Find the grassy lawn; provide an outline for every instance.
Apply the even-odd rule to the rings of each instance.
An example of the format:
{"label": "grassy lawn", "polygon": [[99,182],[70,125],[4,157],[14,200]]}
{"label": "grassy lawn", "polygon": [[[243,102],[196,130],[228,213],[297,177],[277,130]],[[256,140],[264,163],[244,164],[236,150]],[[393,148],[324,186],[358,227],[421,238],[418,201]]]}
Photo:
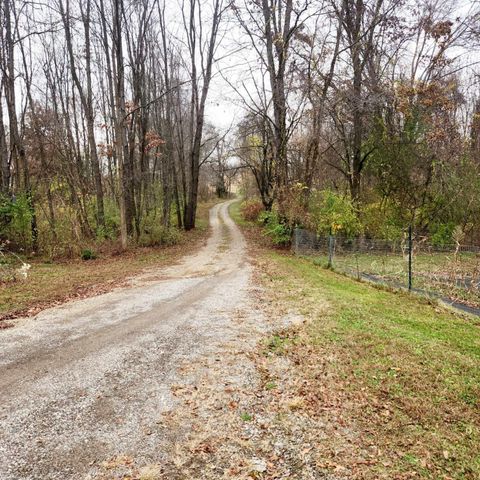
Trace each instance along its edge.
{"label": "grassy lawn", "polygon": [[[230,210],[247,237],[257,266],[259,278],[267,293],[266,312],[273,317],[292,313],[301,313],[307,322],[277,332],[260,347],[265,359],[261,366],[270,411],[281,410],[284,403],[294,405],[297,425],[306,417],[311,430],[310,444],[315,445],[310,461],[325,474],[338,474],[340,478],[399,480],[414,479],[471,480],[480,479],[480,324],[477,318],[461,316],[405,292],[394,293],[344,276],[324,268],[311,258],[301,258],[266,247],[259,227],[240,219],[237,203]],[[277,356],[289,361],[288,374],[278,374],[286,369],[284,362],[274,367]],[[278,418],[286,423],[287,415],[283,412]],[[366,266],[372,259],[364,259]]]}
{"label": "grassy lawn", "polygon": [[245,228],[255,228],[255,226],[253,226],[251,222],[248,222],[244,220],[242,216],[240,211],[240,207],[242,202],[240,200],[234,202],[230,204],[229,209],[229,213],[232,218],[240,227]]}
{"label": "grassy lawn", "polygon": [[207,237],[208,229],[208,210],[215,202],[199,204],[197,226],[194,231],[182,233],[179,243],[175,245],[144,248],[133,248],[119,255],[101,256],[97,259],[88,261],[76,260],[61,262],[46,262],[41,259],[29,260],[31,267],[27,279],[13,282],[0,283],[0,328],[3,320],[22,315],[32,315],[47,307],[65,302],[66,300],[103,293],[124,282],[127,277],[137,274],[146,268],[163,266],[173,263],[183,255],[192,251]]}
{"label": "grassy lawn", "polygon": [[[355,444],[352,458],[336,458],[356,473],[353,478],[381,478],[480,479],[480,326],[469,319],[459,317],[402,293],[392,293],[345,277],[317,266],[311,261],[275,252],[263,252],[263,277],[275,304],[298,311],[311,321],[303,327],[281,336],[282,342],[288,344],[284,354],[295,359],[299,375],[303,376],[309,387],[302,394],[311,398],[321,398],[320,392],[327,386],[341,401],[341,416],[351,423],[363,443],[374,447],[371,460],[362,466],[355,462]],[[270,344],[278,345],[279,341],[275,336]],[[336,438],[333,443],[349,439]]]}
{"label": "grassy lawn", "polygon": [[[413,259],[413,283],[415,288],[435,293],[475,306],[480,306],[480,255],[472,253],[460,253],[456,256],[448,252],[443,253],[435,252],[430,254],[423,253],[415,255]],[[361,252],[349,254],[339,254],[334,257],[334,268],[339,271],[345,272],[355,276],[363,274],[373,275],[387,282],[392,282],[406,287],[408,283],[408,260],[399,253],[395,254],[387,253],[368,253]],[[326,265],[328,260],[326,255],[315,256],[315,261],[320,265]]]}

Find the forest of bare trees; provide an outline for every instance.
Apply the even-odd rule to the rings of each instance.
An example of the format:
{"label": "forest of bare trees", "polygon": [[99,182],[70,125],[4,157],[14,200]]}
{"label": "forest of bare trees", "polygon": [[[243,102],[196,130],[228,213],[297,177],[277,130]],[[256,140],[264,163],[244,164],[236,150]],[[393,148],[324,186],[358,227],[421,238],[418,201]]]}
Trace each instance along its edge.
{"label": "forest of bare trees", "polygon": [[119,236],[123,248],[149,230],[160,227],[167,231],[174,217],[179,228],[194,229],[200,169],[204,152],[211,142],[205,141],[205,109],[222,19],[227,6],[220,0],[207,5],[194,1],[181,5],[181,19],[172,30],[165,3],[157,1],[60,0],[45,4],[26,1],[2,0],[1,13],[2,32],[0,58],[2,96],[0,118],[2,208],[1,235],[19,246],[36,250],[53,243],[67,244],[83,239]]}
{"label": "forest of bare trees", "polygon": [[257,94],[252,96],[246,87],[238,91],[249,113],[240,125],[241,155],[254,174],[262,194],[263,205],[268,210],[276,200],[280,214],[290,224],[308,224],[318,231],[340,230],[344,233],[364,233],[386,237],[398,235],[410,223],[421,233],[434,237],[440,242],[453,242],[453,236],[479,241],[480,153],[478,149],[478,5],[470,3],[424,1],[420,2],[345,0],[318,4],[291,2],[264,2],[261,10],[255,1],[237,9],[237,14],[258,54],[262,75],[254,74]]}
{"label": "forest of bare trees", "polygon": [[[142,241],[162,243],[172,229],[194,229],[203,171],[219,196],[227,195],[236,172],[243,172],[241,186],[246,194],[255,191],[266,211],[275,211],[277,221],[287,226],[306,224],[318,230],[333,228],[391,237],[411,223],[421,232],[448,242],[455,234],[475,240],[480,239],[480,105],[479,62],[480,18],[476,2],[425,0],[414,2],[395,0],[165,0],[54,0],[45,4],[23,0],[0,0],[1,37],[0,42],[0,241],[13,249],[62,255],[71,255],[73,246],[86,241],[118,240],[123,248]],[[210,97],[220,89],[234,114],[230,127],[218,126],[209,108]]]}

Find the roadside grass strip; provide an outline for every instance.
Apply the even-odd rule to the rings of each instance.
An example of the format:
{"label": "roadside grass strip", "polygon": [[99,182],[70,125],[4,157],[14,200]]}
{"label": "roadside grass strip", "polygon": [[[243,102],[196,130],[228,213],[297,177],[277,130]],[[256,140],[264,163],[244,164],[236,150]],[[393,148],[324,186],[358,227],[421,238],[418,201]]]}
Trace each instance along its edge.
{"label": "roadside grass strip", "polygon": [[[301,313],[308,320],[302,327],[275,334],[265,344],[265,352],[289,356],[297,367],[293,374],[302,376],[304,386],[294,394],[307,400],[301,403],[312,417],[329,409],[322,400],[325,389],[329,390],[328,398],[335,396],[343,418],[352,424],[362,440],[362,448],[370,445],[371,457],[368,462],[354,462],[356,445],[348,445],[353,457],[342,459],[356,478],[480,479],[480,326],[474,319],[454,314],[441,307],[402,292],[395,293],[348,278],[314,264],[311,260],[264,250],[261,258],[263,282],[269,290],[273,304]],[[351,442],[340,435],[332,443]],[[323,454],[327,463],[329,454],[326,449]]]}

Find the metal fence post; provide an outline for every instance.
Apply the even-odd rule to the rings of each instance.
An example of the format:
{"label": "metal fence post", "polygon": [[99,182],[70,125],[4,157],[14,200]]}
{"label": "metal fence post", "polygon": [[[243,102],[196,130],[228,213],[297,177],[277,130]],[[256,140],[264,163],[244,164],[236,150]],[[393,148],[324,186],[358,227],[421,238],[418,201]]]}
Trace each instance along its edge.
{"label": "metal fence post", "polygon": [[299,254],[299,230],[297,226],[294,230],[294,240],[293,244],[294,254],[297,255]]}
{"label": "metal fence post", "polygon": [[333,268],[334,246],[335,242],[335,238],[331,233],[328,238],[328,268]]}
{"label": "metal fence post", "polygon": [[412,241],[412,226],[410,225],[408,229],[408,290],[411,291],[412,289],[412,246],[413,248]]}

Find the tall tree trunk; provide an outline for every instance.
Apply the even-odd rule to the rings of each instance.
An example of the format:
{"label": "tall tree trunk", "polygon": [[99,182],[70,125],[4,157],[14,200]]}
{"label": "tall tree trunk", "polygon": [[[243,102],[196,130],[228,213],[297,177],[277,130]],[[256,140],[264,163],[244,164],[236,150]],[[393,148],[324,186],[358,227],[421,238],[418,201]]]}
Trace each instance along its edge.
{"label": "tall tree trunk", "polygon": [[119,167],[120,199],[121,239],[122,247],[127,249],[129,237],[133,234],[133,223],[134,213],[133,200],[134,196],[133,187],[133,169],[130,163],[129,147],[127,136],[126,121],[127,119],[125,101],[125,81],[123,51],[122,40],[122,26],[123,0],[115,0],[113,10],[113,36],[115,75],[114,81],[115,87],[115,146]]}
{"label": "tall tree trunk", "polygon": [[[6,138],[6,134],[5,127],[3,119],[3,113],[2,102],[0,102],[0,181],[1,179],[0,188],[0,192],[4,195],[8,196],[10,192],[10,162],[7,143]],[[0,92],[2,89],[0,86]]]}
{"label": "tall tree trunk", "polygon": [[66,1],[66,12],[63,6],[63,0],[60,0],[59,5],[65,32],[65,37],[69,58],[69,62],[72,78],[79,93],[82,106],[86,119],[90,161],[94,177],[96,194],[97,212],[97,222],[100,227],[105,227],[105,220],[103,190],[102,179],[95,135],[95,115],[93,105],[92,76],[91,71],[91,56],[90,23],[91,0],[86,0],[85,12],[81,6],[81,13],[85,36],[86,90],[85,91],[80,81],[75,63],[72,41],[70,19],[69,4],[69,0]]}
{"label": "tall tree trunk", "polygon": [[[212,75],[212,69],[217,42],[217,36],[222,14],[222,0],[215,0],[214,8],[209,39],[207,46],[207,51],[201,53],[202,63],[201,67],[203,84],[200,92],[197,80],[197,71],[196,58],[198,54],[196,50],[197,39],[199,43],[202,37],[200,29],[199,38],[196,37],[196,26],[195,10],[196,0],[190,0],[190,21],[189,42],[191,61],[192,101],[193,140],[189,157],[189,179],[187,201],[185,208],[184,229],[189,230],[195,228],[196,211],[197,207],[201,148],[205,116],[205,107]],[[199,48],[202,49],[204,45],[199,44]]]}
{"label": "tall tree trunk", "polygon": [[277,7],[272,8],[268,0],[262,0],[262,8],[264,19],[267,62],[271,88],[274,117],[274,136],[276,173],[278,186],[283,187],[287,185],[289,173],[287,153],[288,134],[287,129],[287,109],[285,87],[285,72],[290,40],[292,34],[291,19],[293,7],[293,0],[286,0],[284,9],[282,13],[282,2],[278,3]]}
{"label": "tall tree trunk", "polygon": [[30,180],[28,164],[25,148],[19,129],[17,117],[16,106],[15,71],[14,48],[15,42],[13,36],[11,19],[12,7],[10,0],[4,0],[3,5],[5,20],[5,31],[4,35],[6,58],[6,67],[4,87],[9,122],[10,134],[10,148],[12,161],[21,169],[21,174],[17,171],[19,188],[25,193],[31,214],[31,234],[33,251],[37,251],[38,247],[38,234],[37,221],[32,190]]}

